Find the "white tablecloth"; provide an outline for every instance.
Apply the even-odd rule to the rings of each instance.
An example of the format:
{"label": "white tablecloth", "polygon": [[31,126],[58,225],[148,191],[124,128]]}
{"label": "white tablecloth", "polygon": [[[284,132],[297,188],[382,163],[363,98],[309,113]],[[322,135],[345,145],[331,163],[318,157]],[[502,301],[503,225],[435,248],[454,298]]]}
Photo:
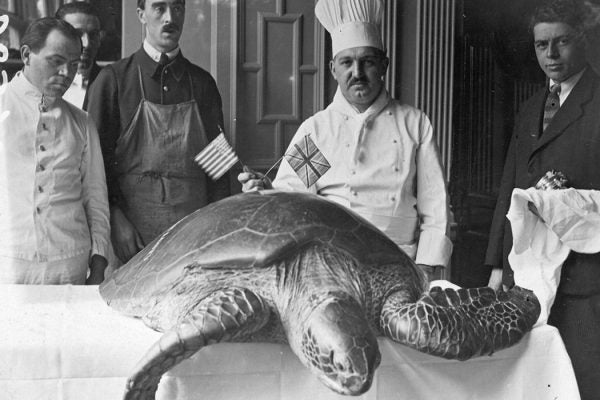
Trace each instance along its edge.
{"label": "white tablecloth", "polygon": [[[137,361],[160,335],[146,327],[138,320],[122,316],[107,306],[99,296],[97,287],[0,285],[0,398],[10,400],[64,399],[77,400],[109,400],[121,398],[126,378]],[[495,354],[462,362],[433,357],[381,338],[382,363],[377,372],[372,389],[357,399],[455,400],[506,399],[543,399],[577,400],[579,396],[570,361],[557,331],[552,327],[545,325],[532,330],[518,345]],[[198,399],[207,400],[290,400],[349,399],[335,394],[325,387],[302,366],[287,346],[270,344],[231,344],[225,343],[207,347],[166,374],[160,384],[157,399],[164,400]]]}

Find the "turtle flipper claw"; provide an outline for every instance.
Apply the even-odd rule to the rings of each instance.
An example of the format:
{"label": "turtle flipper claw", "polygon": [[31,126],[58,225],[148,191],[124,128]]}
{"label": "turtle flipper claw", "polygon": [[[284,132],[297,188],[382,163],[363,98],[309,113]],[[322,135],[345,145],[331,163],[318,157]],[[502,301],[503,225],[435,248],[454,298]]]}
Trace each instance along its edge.
{"label": "turtle flipper claw", "polygon": [[403,296],[392,294],[386,301],[382,310],[381,325],[386,335],[393,340],[407,345],[423,352],[446,358],[463,360],[480,355],[491,354],[495,351],[508,347],[516,343],[532,328],[540,313],[540,305],[533,292],[516,286],[507,292],[496,292],[487,287],[483,288],[453,290],[449,289],[442,290],[438,288],[423,295],[416,303],[406,303]]}

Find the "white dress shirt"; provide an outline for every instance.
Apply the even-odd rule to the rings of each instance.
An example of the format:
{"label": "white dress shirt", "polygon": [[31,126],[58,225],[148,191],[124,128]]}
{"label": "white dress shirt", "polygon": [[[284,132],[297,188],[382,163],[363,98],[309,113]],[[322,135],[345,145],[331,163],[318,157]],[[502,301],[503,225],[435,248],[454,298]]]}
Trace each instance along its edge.
{"label": "white dress shirt", "polygon": [[0,171],[0,256],[45,262],[71,258],[84,254],[98,254],[106,257],[109,237],[109,214],[103,162],[96,128],[91,118],[83,111],[61,99],[56,99],[44,112],[40,109],[41,93],[19,72],[9,83],[0,89]]}
{"label": "white dress shirt", "polygon": [[[586,69],[585,67],[583,70],[573,75],[564,81],[560,83],[561,89],[559,94],[559,98],[560,106],[562,106],[571,92],[574,87],[579,81]],[[559,83],[549,78],[548,84],[550,89],[554,84]]]}
{"label": "white dress shirt", "polygon": [[424,113],[413,107],[401,104],[395,100],[384,90],[365,112],[359,113],[351,106],[338,89],[333,101],[328,108],[307,119],[298,129],[288,149],[308,134],[332,167],[314,185],[307,189],[286,160],[282,161],[273,185],[276,189],[314,192],[345,206],[363,216],[386,234],[419,264],[447,266],[453,245],[446,235],[448,220],[448,208],[446,186],[438,150],[430,121]]}
{"label": "white dress shirt", "polygon": [[87,80],[83,78],[83,74],[77,73],[74,78],[72,83],[68,90],[65,92],[62,98],[67,101],[81,109],[83,109],[83,105],[88,86]]}

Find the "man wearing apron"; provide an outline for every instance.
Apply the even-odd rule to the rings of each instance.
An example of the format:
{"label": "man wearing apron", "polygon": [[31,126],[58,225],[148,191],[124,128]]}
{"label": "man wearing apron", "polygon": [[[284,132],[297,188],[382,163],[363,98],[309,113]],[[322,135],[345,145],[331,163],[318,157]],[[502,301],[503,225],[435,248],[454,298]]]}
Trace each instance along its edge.
{"label": "man wearing apron", "polygon": [[211,181],[193,161],[195,155],[219,134],[219,128],[222,124],[222,102],[215,82],[208,72],[184,59],[178,44],[184,22],[185,0],[138,0],[137,16],[145,28],[146,35],[142,48],[132,55],[104,68],[94,82],[89,91],[88,111],[97,123],[105,162],[111,214],[111,233],[114,250],[120,261],[125,262],[151,241],[183,217],[210,202],[226,197],[230,192],[227,175],[216,182]]}
{"label": "man wearing apron", "polygon": [[[432,127],[428,117],[421,111],[392,99],[385,89],[383,81],[389,62],[384,52],[378,25],[381,20],[382,4],[377,0],[319,0],[314,13],[332,36],[333,59],[330,64],[332,74],[338,83],[338,89],[331,104],[324,110],[307,119],[299,128],[286,153],[290,153],[296,144],[308,135],[331,166],[313,185],[307,188],[286,160],[282,161],[272,185],[275,189],[313,192],[345,206],[361,215],[385,233],[422,267],[431,279],[438,278],[451,257],[452,243],[446,235],[448,224],[448,204],[444,177]],[[270,186],[270,182],[253,172],[244,172],[238,176],[244,191]]]}

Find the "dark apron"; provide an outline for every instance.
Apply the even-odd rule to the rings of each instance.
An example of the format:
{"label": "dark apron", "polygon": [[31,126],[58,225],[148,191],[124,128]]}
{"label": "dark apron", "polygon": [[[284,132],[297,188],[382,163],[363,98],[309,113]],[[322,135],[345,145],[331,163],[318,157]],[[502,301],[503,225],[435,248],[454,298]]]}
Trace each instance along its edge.
{"label": "dark apron", "polygon": [[192,98],[188,101],[172,105],[156,104],[146,100],[140,69],[138,69],[142,98],[134,116],[125,132],[118,138],[115,152],[120,188],[126,202],[124,213],[140,234],[145,244],[147,244],[180,219],[207,204],[206,181],[205,174],[194,161],[194,156],[206,146],[207,138],[198,107],[193,95],[193,84],[189,75]]}

